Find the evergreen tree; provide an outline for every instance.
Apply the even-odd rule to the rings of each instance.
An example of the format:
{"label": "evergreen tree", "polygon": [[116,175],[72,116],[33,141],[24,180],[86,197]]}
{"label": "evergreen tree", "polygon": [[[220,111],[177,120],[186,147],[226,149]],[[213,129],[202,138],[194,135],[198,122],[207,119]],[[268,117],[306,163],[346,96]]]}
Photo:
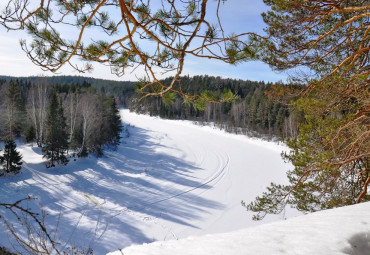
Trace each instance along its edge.
{"label": "evergreen tree", "polygon": [[355,92],[362,91],[356,98],[348,89],[347,93],[351,93],[351,97],[343,93],[347,88],[348,83],[341,78],[326,82],[325,87],[314,89],[308,97],[298,99],[296,105],[303,115],[304,121],[300,122],[298,135],[286,141],[291,151],[283,153],[283,158],[293,164],[294,168],[286,173],[290,184],[280,185],[272,183],[263,194],[250,204],[246,205],[247,209],[257,213],[253,219],[261,219],[267,214],[276,214],[282,212],[287,204],[301,211],[309,212],[358,203],[362,201],[370,201],[370,196],[367,192],[367,186],[370,181],[370,162],[369,158],[370,140],[362,134],[368,131],[368,120],[364,118],[358,119],[359,123],[353,122],[353,120],[368,100],[366,93],[368,89],[368,82],[361,79],[355,81],[357,85]]}
{"label": "evergreen tree", "polygon": [[107,115],[106,114],[107,121],[106,123],[108,124],[107,129],[107,138],[106,142],[113,146],[114,147],[118,146],[120,142],[120,134],[122,130],[120,114],[114,97],[112,96],[107,99],[106,103],[106,107]]}
{"label": "evergreen tree", "polygon": [[58,107],[57,116],[57,120],[59,127],[59,134],[58,139],[60,147],[60,153],[64,154],[64,153],[68,148],[68,137],[67,128],[66,119],[64,115],[63,105],[62,104],[62,100],[60,100]]}
{"label": "evergreen tree", "polygon": [[7,95],[8,120],[9,132],[9,137],[12,138],[14,134],[16,136],[20,136],[25,117],[25,107],[24,100],[22,99],[20,82],[17,80],[10,80]]}
{"label": "evergreen tree", "polygon": [[15,174],[19,173],[22,164],[21,159],[22,161],[22,157],[20,154],[16,149],[16,145],[14,141],[12,140],[6,140],[5,143],[4,154],[0,159],[0,163],[2,164],[3,172],[6,174],[12,173]]}
{"label": "evergreen tree", "polygon": [[[183,88],[192,93],[201,95],[209,99],[221,97],[227,97],[231,95],[236,95],[241,100],[235,100],[231,103],[218,104],[209,102],[205,104],[200,101],[197,107],[180,97],[171,98],[170,96],[166,97],[148,97],[140,101],[140,104],[129,104],[130,109],[138,112],[147,113],[151,115],[158,115],[163,118],[185,119],[208,122],[212,121],[221,128],[225,129],[229,132],[240,132],[247,133],[254,136],[265,135],[269,137],[276,137],[283,133],[279,131],[279,125],[283,127],[285,118],[281,118],[280,123],[277,120],[279,109],[289,112],[288,106],[289,100],[282,101],[282,103],[267,96],[277,89],[284,91],[288,88],[291,90],[296,87],[300,92],[303,86],[294,85],[270,84],[264,82],[246,81],[229,79],[225,79],[204,75],[206,76],[181,77],[181,83]],[[133,102],[139,99],[141,95],[133,95],[130,100]],[[171,78],[163,80],[164,83],[169,85]]]}
{"label": "evergreen tree", "polygon": [[26,130],[25,136],[25,140],[27,143],[32,142],[32,144],[35,139],[36,139],[36,135],[35,130],[33,125],[29,125]]}
{"label": "evergreen tree", "polygon": [[68,148],[68,136],[66,130],[66,123],[61,103],[58,102],[57,96],[54,92],[50,100],[49,107],[47,113],[45,125],[46,125],[46,129],[45,144],[43,148],[44,156],[45,157],[50,160],[50,167],[54,167],[56,163],[67,164],[68,160],[65,155],[65,152]]}
{"label": "evergreen tree", "polygon": [[[342,0],[302,1],[280,0],[263,0],[272,9],[262,15],[268,26],[266,30],[269,39],[260,43],[264,50],[260,50],[261,58],[278,71],[303,66],[308,69],[305,75],[293,77],[297,81],[304,81],[308,85],[303,93],[295,94],[299,98],[290,103],[297,110],[287,116],[284,129],[289,129],[293,137],[286,142],[291,150],[282,156],[294,165],[294,169],[287,172],[289,185],[271,184],[264,193],[246,207],[250,210],[256,212],[255,219],[261,219],[268,213],[281,213],[287,203],[301,211],[308,212],[352,204],[370,200],[368,189],[370,182],[370,138],[369,125],[370,121],[369,80],[369,54],[370,50],[369,29],[369,1]],[[295,132],[296,128],[292,122],[293,117],[303,117],[298,126],[298,134]],[[277,91],[276,96],[285,95]],[[282,111],[279,118],[283,117]]]}

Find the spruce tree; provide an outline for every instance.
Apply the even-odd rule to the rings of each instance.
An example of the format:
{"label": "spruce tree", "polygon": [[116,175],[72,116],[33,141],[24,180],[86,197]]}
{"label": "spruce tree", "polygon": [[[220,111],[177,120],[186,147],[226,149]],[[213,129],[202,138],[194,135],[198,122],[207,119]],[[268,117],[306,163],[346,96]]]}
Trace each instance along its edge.
{"label": "spruce tree", "polygon": [[109,130],[108,134],[108,138],[106,142],[107,142],[114,147],[116,147],[119,145],[121,136],[120,135],[120,134],[122,130],[121,120],[118,108],[114,97],[112,95],[111,97],[107,99],[107,121],[109,126],[108,129]]}
{"label": "spruce tree", "polygon": [[50,160],[50,167],[54,167],[56,163],[67,164],[68,160],[65,155],[65,151],[67,150],[68,146],[68,136],[66,130],[66,122],[63,111],[62,105],[58,101],[57,96],[54,92],[50,100],[49,107],[47,112],[45,126],[46,124],[46,129],[45,144],[43,148],[44,156],[45,157]]}
{"label": "spruce tree", "polygon": [[14,141],[12,140],[6,140],[5,143],[4,154],[0,159],[1,165],[2,163],[3,172],[6,174],[12,173],[15,174],[19,173],[21,166],[23,162],[21,162],[22,158],[20,154],[16,149],[16,145]]}
{"label": "spruce tree", "polygon": [[59,128],[58,137],[59,148],[58,152],[59,156],[59,162],[63,164],[67,164],[68,163],[68,159],[66,158],[65,154],[68,149],[68,145],[69,145],[68,141],[68,137],[66,119],[64,115],[63,105],[62,104],[62,100],[60,100],[58,107],[57,115],[58,127]]}
{"label": "spruce tree", "polygon": [[26,130],[25,136],[25,140],[27,143],[32,142],[32,144],[35,139],[36,139],[36,135],[35,130],[33,125],[29,125]]}
{"label": "spruce tree", "polygon": [[16,136],[20,136],[25,117],[25,106],[21,93],[21,85],[19,81],[17,80],[10,80],[7,95],[8,120],[9,131],[9,135],[11,139],[12,138],[14,134]]}

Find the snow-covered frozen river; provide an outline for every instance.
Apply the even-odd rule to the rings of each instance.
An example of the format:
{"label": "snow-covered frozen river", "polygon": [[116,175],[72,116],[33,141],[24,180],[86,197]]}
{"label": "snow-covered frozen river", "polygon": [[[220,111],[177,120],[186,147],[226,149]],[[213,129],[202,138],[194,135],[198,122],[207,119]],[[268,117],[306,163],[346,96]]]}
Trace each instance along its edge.
{"label": "snow-covered frozen river", "polygon": [[[40,203],[48,213],[46,224],[52,229],[56,226],[60,216],[57,235],[62,244],[67,243],[86,249],[91,246],[95,254],[102,254],[135,244],[160,240],[176,239],[192,235],[226,232],[260,224],[251,220],[251,213],[241,206],[241,200],[249,202],[262,192],[270,182],[286,183],[285,173],[291,166],[283,162],[280,155],[282,150],[287,150],[284,146],[273,143],[225,133],[210,127],[200,127],[186,121],[173,121],[131,113],[127,110],[121,110],[122,121],[130,136],[122,139],[122,143],[116,151],[107,151],[102,158],[89,157],[85,159],[72,160],[68,165],[50,169],[45,168],[40,149],[25,145],[19,146],[19,151],[23,154],[24,166],[20,175],[0,179],[0,201],[13,201],[31,195],[39,198]],[[263,222],[271,221],[290,216],[289,212],[283,216],[267,217]],[[6,230],[1,230],[0,240],[8,240]]]}

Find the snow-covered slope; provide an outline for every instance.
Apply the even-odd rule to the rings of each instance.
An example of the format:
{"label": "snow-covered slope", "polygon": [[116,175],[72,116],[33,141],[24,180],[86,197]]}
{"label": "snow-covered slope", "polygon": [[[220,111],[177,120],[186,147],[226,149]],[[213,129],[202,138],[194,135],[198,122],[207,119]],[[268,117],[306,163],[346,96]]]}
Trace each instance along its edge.
{"label": "snow-covered slope", "polygon": [[[56,232],[62,246],[74,245],[86,249],[91,246],[95,254],[102,254],[132,245],[157,241],[182,238],[192,235],[200,235],[225,232],[262,224],[251,220],[251,214],[241,206],[241,200],[249,202],[259,195],[270,182],[286,182],[285,172],[292,166],[284,163],[279,154],[286,148],[278,144],[225,133],[208,127],[200,127],[185,121],[172,121],[131,113],[127,110],[122,110],[122,119],[130,134],[129,138],[124,138],[117,151],[107,151],[103,158],[90,157],[85,159],[72,160],[67,166],[46,169],[39,148],[23,145],[18,147],[23,156],[24,162],[21,174],[14,177],[0,178],[0,201],[13,202],[29,195],[36,197],[48,214],[46,222],[50,230],[58,226]],[[0,244],[8,246],[12,244],[5,229],[0,229]],[[269,217],[264,222],[269,222],[287,217],[293,212],[288,211],[285,215]],[[8,219],[12,219],[8,212]]]}
{"label": "snow-covered slope", "polygon": [[370,254],[370,202],[336,209],[323,211],[278,222],[268,224],[224,234],[207,235],[199,237],[189,237],[185,239],[151,243],[146,245],[132,246],[120,251],[109,253],[109,255],[190,255],[236,255],[251,254],[270,255],[274,254],[295,255],[335,255],[340,254],[363,255]]}

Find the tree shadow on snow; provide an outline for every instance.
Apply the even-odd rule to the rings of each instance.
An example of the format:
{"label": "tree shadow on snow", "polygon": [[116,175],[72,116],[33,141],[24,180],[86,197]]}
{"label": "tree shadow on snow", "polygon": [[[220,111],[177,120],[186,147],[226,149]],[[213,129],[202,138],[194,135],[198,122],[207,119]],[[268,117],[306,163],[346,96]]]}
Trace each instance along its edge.
{"label": "tree shadow on snow", "polygon": [[59,216],[60,222],[58,229],[60,239],[64,242],[78,246],[93,247],[95,254],[101,254],[136,243],[152,242],[152,238],[148,237],[139,229],[135,225],[147,222],[154,224],[159,219],[197,228],[186,221],[202,218],[201,213],[207,213],[209,209],[216,209],[221,210],[225,207],[221,203],[203,198],[199,194],[212,187],[206,183],[206,179],[199,180],[192,177],[196,171],[204,171],[181,159],[165,153],[158,153],[154,149],[162,146],[159,136],[158,141],[147,135],[147,130],[135,127],[130,129],[131,135],[116,151],[107,151],[104,157],[73,160],[66,166],[46,169],[44,163],[32,164],[26,164],[19,176],[0,180],[0,201],[15,201],[29,195],[40,198],[40,202],[49,214],[47,221],[48,225],[55,225]]}

